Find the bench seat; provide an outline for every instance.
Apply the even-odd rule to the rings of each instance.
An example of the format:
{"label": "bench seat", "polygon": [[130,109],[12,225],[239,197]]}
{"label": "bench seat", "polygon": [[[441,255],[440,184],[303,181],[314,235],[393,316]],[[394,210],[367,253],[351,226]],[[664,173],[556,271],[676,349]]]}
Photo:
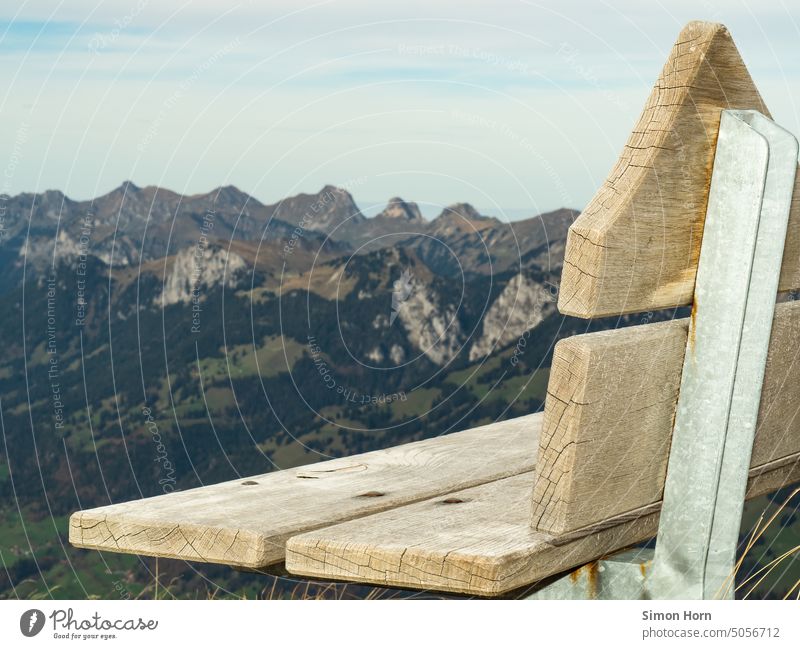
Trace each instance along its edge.
{"label": "bench seat", "polygon": [[70,517],[69,540],[75,547],[223,564],[254,570],[283,561],[286,540],[292,535],[363,516],[532,470],[535,466],[542,415],[537,413],[464,431],[377,451],[159,496],[76,512]]}
{"label": "bench seat", "polygon": [[[295,536],[287,543],[286,568],[290,573],[327,580],[342,580],[400,588],[425,589],[485,596],[497,596],[540,581],[655,536],[657,532],[660,502],[563,536],[556,536],[531,528],[531,496],[535,473],[525,473],[356,520]],[[752,498],[800,480],[800,453],[790,457],[751,469],[747,497]]]}

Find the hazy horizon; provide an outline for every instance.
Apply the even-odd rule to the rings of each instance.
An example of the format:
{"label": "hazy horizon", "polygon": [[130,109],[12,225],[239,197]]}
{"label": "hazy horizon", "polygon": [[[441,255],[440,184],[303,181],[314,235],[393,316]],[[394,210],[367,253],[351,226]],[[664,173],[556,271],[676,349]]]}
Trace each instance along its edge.
{"label": "hazy horizon", "polygon": [[[399,198],[406,202],[416,203],[423,217],[427,220],[431,220],[440,215],[445,208],[460,203],[468,203],[457,198],[441,204],[426,202],[420,202],[411,197],[393,195],[382,199],[364,199],[350,192],[353,200],[361,213],[369,218],[374,217],[387,207],[389,201],[395,198]],[[554,210],[546,210],[542,212],[532,213],[529,207],[489,207],[471,204],[481,215],[495,217],[502,221],[516,221],[534,217]],[[129,182],[142,190],[149,185],[141,185],[132,180],[124,180],[111,189],[95,196],[87,197],[79,197],[71,195],[57,187],[51,187],[35,193],[39,194],[49,191],[57,191],[62,193],[70,200],[81,202],[95,200],[122,187]],[[275,201],[265,201],[233,185],[237,190],[242,191],[262,204],[267,205],[276,203],[282,199]],[[185,196],[209,194],[223,186],[216,186],[200,192],[194,192]],[[327,183],[315,191],[299,193],[319,194],[328,185],[334,185],[334,183]],[[581,210],[576,206],[563,205],[553,209],[565,209]],[[176,191],[169,187],[159,186],[158,190],[171,191]],[[32,192],[23,192],[9,196],[9,198]],[[282,198],[292,197],[288,195]]]}
{"label": "hazy horizon", "polygon": [[563,207],[582,208],[605,178],[637,117],[681,27],[692,18],[726,23],[775,119],[790,130],[800,132],[800,61],[795,52],[800,29],[783,0],[771,0],[751,9],[743,2],[725,3],[679,1],[644,7],[630,0],[595,4],[590,14],[580,2],[410,2],[400,8],[355,0],[308,3],[273,2],[267,7],[248,2],[223,6],[208,1],[181,4],[175,0],[99,3],[83,0],[55,5],[37,0],[0,10],[3,93],[0,108],[5,127],[0,134],[0,194],[59,189],[72,198],[87,199],[107,193],[127,177],[140,186],[155,185],[190,195],[231,183],[268,205],[296,193],[314,193],[327,183],[347,187],[362,206],[397,195],[429,207],[467,201],[487,214],[536,214]]}

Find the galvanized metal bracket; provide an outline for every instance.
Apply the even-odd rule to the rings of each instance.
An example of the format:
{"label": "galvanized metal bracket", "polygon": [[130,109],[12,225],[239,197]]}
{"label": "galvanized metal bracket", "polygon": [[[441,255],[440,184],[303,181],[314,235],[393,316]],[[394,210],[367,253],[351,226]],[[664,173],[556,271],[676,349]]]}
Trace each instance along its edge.
{"label": "galvanized metal bracket", "polygon": [[532,598],[673,599],[733,598],[735,563],[746,487],[798,158],[797,139],[757,111],[722,110],[697,276],[693,312],[684,362],[655,553],[639,550],[633,555],[620,555],[592,564],[596,578],[588,580],[589,571],[578,571],[534,593]]}

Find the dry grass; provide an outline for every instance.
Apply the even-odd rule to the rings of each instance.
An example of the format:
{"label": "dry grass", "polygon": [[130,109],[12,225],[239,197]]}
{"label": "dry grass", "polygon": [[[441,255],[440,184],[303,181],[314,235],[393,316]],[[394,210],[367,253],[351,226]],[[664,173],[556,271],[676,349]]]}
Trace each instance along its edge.
{"label": "dry grass", "polygon": [[[765,520],[766,512],[762,512],[732,573],[723,585],[718,595],[724,597],[729,595],[731,588],[743,599],[751,597],[758,587],[762,585],[777,568],[800,553],[800,545],[796,545],[758,568],[747,576],[741,575],[743,565],[757,543],[762,538],[769,527],[774,524],[780,515],[788,510],[791,500],[800,493],[800,487],[793,490],[778,508]],[[783,594],[783,599],[793,598],[800,600],[800,578]],[[741,580],[736,584],[737,578]]]}

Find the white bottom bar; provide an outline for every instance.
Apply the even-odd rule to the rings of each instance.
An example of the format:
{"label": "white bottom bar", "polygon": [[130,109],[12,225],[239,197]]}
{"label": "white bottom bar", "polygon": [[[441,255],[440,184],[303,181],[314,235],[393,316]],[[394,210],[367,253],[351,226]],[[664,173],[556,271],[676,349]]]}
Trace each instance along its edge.
{"label": "white bottom bar", "polygon": [[[402,648],[417,647],[483,647],[600,646],[629,647],[645,645],[652,641],[661,646],[711,646],[796,647],[800,641],[797,602],[673,601],[669,602],[443,601],[388,601],[179,601],[161,602],[131,601],[21,601],[0,603],[0,633],[5,647],[90,646],[98,643],[114,647],[234,647],[238,646],[351,648],[356,647]],[[34,638],[25,638],[20,629],[20,620],[26,625],[33,609],[44,616],[44,626]],[[146,626],[151,620],[155,629],[119,630],[102,627],[138,624],[140,617]]]}

